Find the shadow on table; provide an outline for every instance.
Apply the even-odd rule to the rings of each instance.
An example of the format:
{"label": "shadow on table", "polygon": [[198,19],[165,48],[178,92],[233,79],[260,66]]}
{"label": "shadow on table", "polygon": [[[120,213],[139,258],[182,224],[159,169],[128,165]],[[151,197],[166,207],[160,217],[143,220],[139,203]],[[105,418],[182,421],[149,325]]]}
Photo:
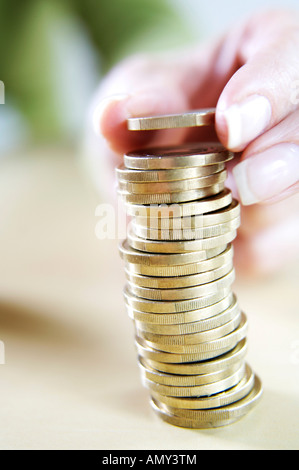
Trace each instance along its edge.
{"label": "shadow on table", "polygon": [[263,396],[260,402],[245,416],[238,421],[230,425],[209,430],[195,431],[199,433],[203,432],[215,435],[218,439],[232,442],[250,449],[273,450],[287,450],[298,449],[298,419],[299,397],[291,396],[287,395],[287,389],[285,395],[271,390],[264,390]]}
{"label": "shadow on table", "polygon": [[6,343],[6,339],[18,339],[27,342],[39,342],[51,344],[54,346],[60,346],[64,348],[71,346],[79,346],[84,338],[79,328],[75,325],[66,322],[63,318],[61,319],[52,316],[43,310],[36,307],[31,307],[10,302],[0,302],[0,339]]}

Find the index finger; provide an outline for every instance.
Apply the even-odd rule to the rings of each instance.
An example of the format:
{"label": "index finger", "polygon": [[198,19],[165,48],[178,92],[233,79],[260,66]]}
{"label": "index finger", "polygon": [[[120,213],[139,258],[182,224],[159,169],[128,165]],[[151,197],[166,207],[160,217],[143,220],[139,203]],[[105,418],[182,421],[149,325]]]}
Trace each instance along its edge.
{"label": "index finger", "polygon": [[[211,63],[215,63],[221,53],[221,41],[218,40],[207,47],[191,51],[183,57],[154,58],[137,56],[124,62],[110,72],[100,87],[98,95],[95,99],[95,108],[93,121],[95,130],[103,136],[114,151],[120,153],[147,145],[156,145],[177,144],[183,142],[188,134],[188,129],[165,130],[161,131],[132,132],[128,131],[126,120],[131,117],[177,113],[181,113],[197,107],[209,107],[216,104],[218,97],[228,77],[217,78],[217,86],[207,87],[207,83],[211,83],[212,77]],[[205,88],[205,93],[198,93],[201,88]]]}

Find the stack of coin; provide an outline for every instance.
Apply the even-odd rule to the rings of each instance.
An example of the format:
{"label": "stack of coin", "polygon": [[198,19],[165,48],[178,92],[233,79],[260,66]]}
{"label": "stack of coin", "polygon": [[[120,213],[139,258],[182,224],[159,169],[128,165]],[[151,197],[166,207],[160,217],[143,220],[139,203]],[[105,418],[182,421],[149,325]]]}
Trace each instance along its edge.
{"label": "stack of coin", "polygon": [[129,317],[134,321],[139,365],[144,386],[149,390],[152,408],[162,419],[177,426],[199,428],[223,426],[240,418],[248,412],[260,397],[262,392],[261,382],[245,361],[247,346],[247,318],[240,308],[232,287],[235,277],[233,262],[233,241],[240,223],[240,205],[225,186],[226,175],[225,164],[234,156],[218,143],[148,149],[132,152],[124,155],[124,164],[117,169],[119,194],[125,202],[128,214],[132,216],[127,238],[120,246],[120,253],[125,263],[126,285],[124,291],[125,303]]}

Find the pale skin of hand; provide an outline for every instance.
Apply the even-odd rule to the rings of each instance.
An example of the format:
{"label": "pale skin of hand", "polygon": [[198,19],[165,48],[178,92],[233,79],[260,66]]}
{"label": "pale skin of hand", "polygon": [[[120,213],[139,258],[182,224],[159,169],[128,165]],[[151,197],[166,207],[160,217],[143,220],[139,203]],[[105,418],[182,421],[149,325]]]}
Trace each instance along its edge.
{"label": "pale skin of hand", "polygon": [[[235,244],[235,263],[237,271],[248,276],[268,275],[276,271],[299,254],[299,61],[299,17],[296,12],[280,11],[267,11],[254,15],[220,38],[180,54],[174,53],[157,57],[139,55],[126,59],[112,70],[101,83],[92,105],[93,127],[98,134],[99,158],[107,157],[111,162],[111,170],[122,160],[123,153],[137,148],[160,145],[172,145],[190,141],[218,140],[227,148],[237,153],[229,169],[227,184],[242,204],[242,222]],[[159,114],[177,113],[205,107],[216,107],[216,128],[205,128],[134,132],[127,130],[126,118]]]}

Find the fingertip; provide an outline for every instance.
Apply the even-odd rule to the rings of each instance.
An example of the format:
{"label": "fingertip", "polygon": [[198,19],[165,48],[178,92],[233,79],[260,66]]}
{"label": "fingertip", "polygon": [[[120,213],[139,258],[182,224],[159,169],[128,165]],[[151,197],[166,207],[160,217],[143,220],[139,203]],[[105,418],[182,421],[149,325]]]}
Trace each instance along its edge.
{"label": "fingertip", "polygon": [[104,125],[108,118],[109,123],[109,118],[115,114],[115,110],[121,110],[124,106],[116,106],[120,103],[124,104],[125,101],[129,98],[129,94],[116,94],[111,96],[106,97],[97,103],[93,111],[92,119],[92,123],[94,131],[97,135],[103,135],[105,131],[105,125]]}
{"label": "fingertip", "polygon": [[217,135],[221,143],[227,148],[228,148],[228,129],[227,122],[224,115],[223,111],[218,108],[216,108],[215,121]]}
{"label": "fingertip", "polygon": [[270,124],[272,112],[271,103],[267,97],[259,95],[250,95],[244,99],[224,107],[221,101],[216,112],[216,124],[223,143],[226,147],[233,151],[240,151],[244,150],[246,146],[265,131]]}
{"label": "fingertip", "polygon": [[152,132],[132,132],[128,130],[127,121],[131,114],[129,111],[129,103],[132,96],[128,94],[119,94],[104,98],[95,108],[92,119],[94,131],[97,135],[101,135],[107,142],[110,148],[116,153],[121,154],[136,147],[145,145],[152,137]]}
{"label": "fingertip", "polygon": [[[127,119],[131,117],[141,117],[145,116],[169,114],[186,110],[188,107],[184,96],[170,86],[167,91],[165,88],[159,88],[145,89],[133,94],[122,94],[110,96],[104,99],[97,105],[93,114],[93,126],[96,133],[103,136],[112,150],[122,154],[128,151],[147,146],[157,144],[161,145],[166,144],[170,141],[170,132],[154,130],[138,131],[134,131],[128,130]],[[176,129],[175,136],[172,135],[171,141],[175,143],[181,139],[183,133]]]}

